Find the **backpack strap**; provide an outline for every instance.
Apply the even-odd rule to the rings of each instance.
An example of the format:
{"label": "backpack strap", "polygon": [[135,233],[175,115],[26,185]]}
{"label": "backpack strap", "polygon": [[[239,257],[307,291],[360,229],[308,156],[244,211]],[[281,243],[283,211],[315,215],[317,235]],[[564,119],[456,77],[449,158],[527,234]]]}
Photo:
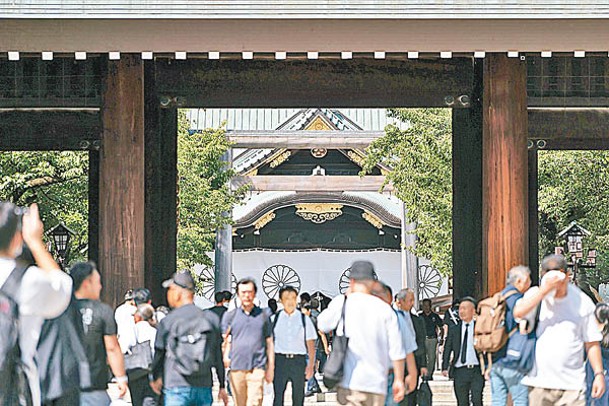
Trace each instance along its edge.
{"label": "backpack strap", "polygon": [[301,318],[303,329],[303,336],[305,348],[305,354],[308,354],[307,342],[306,337],[306,318],[305,314],[301,312]]}
{"label": "backpack strap", "polygon": [[25,273],[30,266],[30,264],[18,264],[13,270],[4,283],[0,289],[0,292],[2,292],[14,300],[20,285],[23,277]]}

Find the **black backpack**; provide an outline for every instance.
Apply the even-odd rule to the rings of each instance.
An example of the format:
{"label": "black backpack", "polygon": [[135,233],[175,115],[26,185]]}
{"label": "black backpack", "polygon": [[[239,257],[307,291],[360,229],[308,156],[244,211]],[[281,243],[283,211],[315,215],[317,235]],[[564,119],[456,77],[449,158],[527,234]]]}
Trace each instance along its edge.
{"label": "black backpack", "polygon": [[174,324],[169,334],[169,339],[167,349],[167,356],[174,360],[177,372],[184,376],[197,376],[208,372],[214,363],[214,347],[219,344],[219,339],[214,335],[220,333],[215,330],[213,325],[207,318],[207,316],[202,311],[200,316]]}
{"label": "black backpack", "polygon": [[22,279],[29,265],[17,265],[0,289],[0,405],[7,406],[32,406],[31,394],[21,357],[21,351],[19,345],[19,310],[16,296]]}

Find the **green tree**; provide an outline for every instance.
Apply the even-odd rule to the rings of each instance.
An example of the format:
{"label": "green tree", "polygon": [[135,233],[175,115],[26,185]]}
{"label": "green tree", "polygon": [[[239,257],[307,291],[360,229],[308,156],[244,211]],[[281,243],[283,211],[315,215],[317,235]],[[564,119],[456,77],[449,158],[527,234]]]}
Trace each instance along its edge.
{"label": "green tree", "polygon": [[221,158],[232,147],[225,135],[225,129],[207,129],[201,132],[192,133],[188,131],[188,124],[184,112],[180,112],[178,130],[178,172],[179,176],[178,233],[177,251],[179,268],[190,268],[195,264],[199,263],[211,266],[213,261],[205,254],[213,250],[216,230],[232,222],[230,215],[232,208],[242,200],[245,189],[231,190],[228,183],[234,173]]}
{"label": "green tree", "polygon": [[35,202],[39,204],[42,219],[47,230],[62,221],[75,233],[70,244],[69,262],[86,259],[86,250],[88,238],[88,153],[77,151],[18,151],[0,153],[0,200],[9,201],[21,206],[26,206]]}
{"label": "green tree", "polygon": [[398,197],[404,202],[409,220],[415,222],[418,241],[414,251],[417,255],[428,258],[434,266],[445,275],[452,273],[452,144],[451,111],[447,109],[390,109],[388,115],[409,124],[408,129],[400,130],[395,124],[386,127],[384,136],[374,141],[367,150],[368,154],[363,172],[370,171],[377,163],[382,163],[392,168],[385,180],[392,184]]}
{"label": "green tree", "polygon": [[609,282],[609,249],[609,196],[606,192],[609,188],[609,151],[539,151],[539,171],[538,175],[539,189],[539,248],[540,258],[554,251],[554,246],[562,246],[563,242],[558,237],[559,232],[575,220],[592,234],[584,240],[587,247],[597,248],[598,264],[596,270],[587,270],[587,279],[595,288],[600,283]]}

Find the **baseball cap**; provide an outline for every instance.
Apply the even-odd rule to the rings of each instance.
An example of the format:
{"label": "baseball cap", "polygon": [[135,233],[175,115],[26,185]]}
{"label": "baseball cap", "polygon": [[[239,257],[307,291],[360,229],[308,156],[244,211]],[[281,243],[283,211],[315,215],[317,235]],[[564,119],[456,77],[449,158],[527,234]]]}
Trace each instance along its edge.
{"label": "baseball cap", "polygon": [[374,267],[372,263],[368,261],[357,261],[352,264],[350,273],[349,278],[356,280],[374,280],[375,278],[374,271]]}
{"label": "baseball cap", "polygon": [[195,292],[195,283],[193,277],[189,271],[179,271],[173,274],[172,278],[165,280],[162,284],[163,288],[167,288],[172,285],[175,285]]}

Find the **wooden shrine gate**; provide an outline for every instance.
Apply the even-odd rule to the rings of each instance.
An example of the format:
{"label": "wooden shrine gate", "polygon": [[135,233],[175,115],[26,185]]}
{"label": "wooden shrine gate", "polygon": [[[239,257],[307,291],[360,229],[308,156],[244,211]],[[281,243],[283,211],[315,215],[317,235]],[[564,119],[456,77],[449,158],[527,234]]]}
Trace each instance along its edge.
{"label": "wooden shrine gate", "polygon": [[[99,155],[99,173],[92,164],[91,183],[91,207],[92,237],[98,229],[99,248],[97,256],[104,280],[104,299],[112,304],[120,301],[127,286],[150,286],[156,303],[164,300],[160,282],[176,270],[177,109],[191,107],[448,107],[453,109],[453,253],[455,294],[480,296],[503,288],[506,271],[515,264],[536,262],[536,239],[529,244],[529,228],[536,236],[532,195],[537,191],[527,174],[534,163],[527,149],[528,136],[549,141],[556,137],[556,122],[562,123],[559,129],[576,141],[588,129],[578,120],[589,115],[597,120],[590,125],[607,144],[605,112],[590,110],[590,98],[586,98],[586,110],[570,112],[546,108],[581,104],[567,92],[554,99],[538,97],[530,90],[527,102],[527,61],[489,52],[483,60],[467,55],[444,59],[373,59],[366,55],[349,60],[333,59],[314,60],[298,59],[284,61],[227,59],[215,60],[193,57],[183,61],[161,56],[143,61],[140,54],[122,54],[117,61],[104,56],[90,56],[85,62],[56,56],[54,62],[63,64],[63,73],[58,74],[47,60],[25,56],[19,61],[0,60],[0,149],[36,149],[89,148],[100,140],[100,150],[90,152],[94,164]],[[263,140],[266,146],[296,145],[303,140],[287,137],[282,140]],[[344,146],[362,141],[343,139]],[[65,69],[79,69],[75,74],[65,74]],[[279,187],[269,182],[266,190]],[[30,66],[33,74],[23,74]]]}

